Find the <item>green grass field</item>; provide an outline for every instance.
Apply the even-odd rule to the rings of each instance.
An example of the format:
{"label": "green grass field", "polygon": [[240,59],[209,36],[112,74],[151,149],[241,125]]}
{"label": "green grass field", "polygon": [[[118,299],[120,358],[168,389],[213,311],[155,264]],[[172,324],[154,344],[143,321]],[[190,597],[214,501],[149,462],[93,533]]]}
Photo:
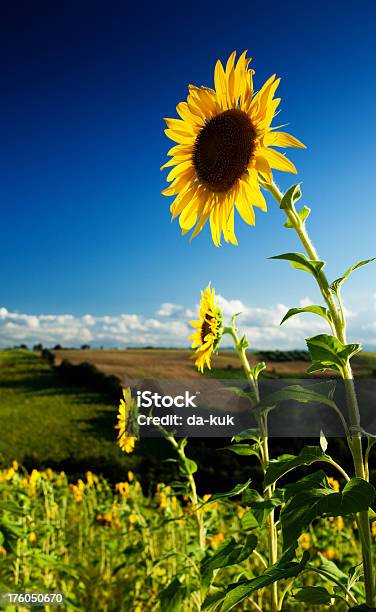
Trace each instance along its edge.
{"label": "green grass field", "polygon": [[0,427],[2,434],[0,438],[0,452],[6,462],[16,459],[20,463],[33,467],[54,466],[78,473],[90,469],[101,471],[118,471],[129,469],[134,463],[134,457],[125,457],[115,443],[115,429],[117,406],[106,401],[101,395],[79,387],[70,387],[63,382],[53,368],[35,353],[17,350],[18,351],[0,351]]}

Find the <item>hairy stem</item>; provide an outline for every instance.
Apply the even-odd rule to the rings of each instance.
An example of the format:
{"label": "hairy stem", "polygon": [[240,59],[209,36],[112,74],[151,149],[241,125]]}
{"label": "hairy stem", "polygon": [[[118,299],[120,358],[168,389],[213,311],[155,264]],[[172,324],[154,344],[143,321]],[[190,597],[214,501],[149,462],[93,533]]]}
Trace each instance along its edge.
{"label": "hairy stem", "polygon": [[[349,361],[343,371],[350,425],[350,436],[348,440],[349,446],[353,459],[355,475],[360,478],[366,479],[365,465],[364,464],[359,410],[353,378],[352,368]],[[369,606],[373,606],[375,601],[373,567],[370,526],[367,511],[358,514],[357,519],[361,541],[366,592],[366,601]],[[330,312],[336,337],[344,344],[346,344],[346,322],[341,297],[338,298],[339,308],[337,308],[330,286],[325,274],[321,268],[316,278],[322,295]],[[307,232],[305,224],[301,219],[293,206],[283,209],[292,226],[295,230],[309,258],[314,261],[320,261],[317,252]],[[283,195],[274,183],[262,183],[263,187],[268,190],[280,205]]]}

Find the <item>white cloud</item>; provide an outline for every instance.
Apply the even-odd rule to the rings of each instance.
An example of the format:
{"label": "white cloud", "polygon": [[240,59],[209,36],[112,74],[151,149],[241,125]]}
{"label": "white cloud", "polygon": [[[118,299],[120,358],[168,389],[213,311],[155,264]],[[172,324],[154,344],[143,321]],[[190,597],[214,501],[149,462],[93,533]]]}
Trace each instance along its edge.
{"label": "white cloud", "polygon": [[169,317],[183,310],[183,306],[177,304],[166,302],[167,303],[162,303],[159,309],[156,313],[159,316],[165,317]]}
{"label": "white cloud", "polygon": [[[197,307],[191,308],[165,301],[160,306],[155,315],[150,318],[138,313],[98,316],[88,313],[81,316],[75,316],[71,314],[30,314],[9,311],[6,307],[0,307],[0,346],[11,346],[15,344],[25,343],[30,346],[36,343],[41,343],[48,347],[57,344],[65,346],[78,346],[89,343],[95,346],[170,346],[185,347],[189,345],[188,337],[192,332],[189,321],[197,318]],[[218,295],[217,300],[227,323],[233,314],[242,312],[237,321],[239,333],[246,333],[252,347],[270,349],[300,348],[305,346],[304,338],[319,333],[330,333],[324,320],[309,313],[293,317],[281,326],[280,322],[289,308],[286,304],[277,304],[266,307],[246,305],[242,301]],[[349,338],[353,341],[359,341],[369,345],[376,342],[376,324],[373,303],[368,310],[362,312],[357,318],[350,312]],[[304,297],[298,302],[302,307],[311,303],[310,297]],[[231,338],[225,336],[223,342],[225,346],[231,346]]]}

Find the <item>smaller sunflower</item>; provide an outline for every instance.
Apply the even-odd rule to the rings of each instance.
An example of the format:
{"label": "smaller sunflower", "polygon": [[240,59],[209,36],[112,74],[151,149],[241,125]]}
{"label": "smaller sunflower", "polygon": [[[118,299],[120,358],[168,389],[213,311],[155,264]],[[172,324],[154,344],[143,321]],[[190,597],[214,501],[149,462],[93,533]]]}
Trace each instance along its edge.
{"label": "smaller sunflower", "polygon": [[132,397],[130,388],[123,388],[123,399],[121,397],[117,416],[118,424],[114,427],[119,430],[117,441],[122,451],[130,453],[134,450],[137,437],[135,434],[134,419],[136,404]]}
{"label": "smaller sunflower", "polygon": [[204,291],[201,292],[201,298],[198,316],[199,320],[195,321],[191,321],[191,325],[197,330],[189,337],[192,339],[192,348],[196,348],[195,355],[196,359],[195,364],[200,372],[203,372],[205,365],[211,370],[211,365],[210,361],[212,353],[218,348],[222,336],[223,324],[223,319],[221,310],[215,303],[215,290],[211,288],[209,284]]}

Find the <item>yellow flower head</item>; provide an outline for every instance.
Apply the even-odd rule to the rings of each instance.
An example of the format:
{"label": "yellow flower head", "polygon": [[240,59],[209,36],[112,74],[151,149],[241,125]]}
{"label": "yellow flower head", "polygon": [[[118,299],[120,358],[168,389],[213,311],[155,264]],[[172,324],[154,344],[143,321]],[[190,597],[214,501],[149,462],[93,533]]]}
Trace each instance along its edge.
{"label": "yellow flower head", "polygon": [[310,548],[311,542],[311,537],[309,533],[303,533],[298,539],[299,543],[301,546],[303,550],[307,550]]}
{"label": "yellow flower head", "polygon": [[95,486],[99,481],[98,477],[95,475],[94,475],[90,470],[86,472],[86,477],[87,485],[89,488]]}
{"label": "yellow flower head", "polygon": [[134,449],[137,438],[130,430],[134,429],[133,417],[135,413],[136,404],[132,397],[130,388],[123,388],[123,397],[120,401],[117,418],[118,422],[115,428],[119,430],[117,441],[121,449],[122,450],[127,453],[131,453]]}
{"label": "yellow flower head", "polygon": [[246,57],[247,51],[243,52],[235,64],[236,53],[234,50],[224,67],[218,59],[214,73],[214,88],[190,86],[187,101],[178,103],[176,110],[181,119],[165,119],[167,126],[166,135],[177,144],[169,150],[170,159],[162,168],[173,166],[166,179],[172,184],[161,193],[176,197],[170,208],[174,220],[178,215],[183,235],[193,228],[192,238],[200,232],[209,219],[213,243],[219,247],[222,233],[226,242],[237,244],[234,229],[234,207],[248,225],[255,225],[254,206],[266,211],[265,199],[260,190],[260,181],[272,183],[272,169],[296,173],[296,168],[285,156],[271,147],[305,147],[302,143],[291,135],[270,126],[280,102],[280,98],[274,98],[280,79],[273,74],[255,95],[253,85],[253,70],[248,67],[252,59]]}
{"label": "yellow flower head", "polygon": [[129,497],[130,493],[130,487],[128,482],[120,482],[116,484],[115,488],[117,492],[121,495],[121,497],[125,498]]}
{"label": "yellow flower head", "polygon": [[374,537],[376,537],[376,521],[373,521],[371,524],[371,529],[373,538]]}
{"label": "yellow flower head", "polygon": [[35,469],[33,469],[29,477],[28,487],[29,489],[29,494],[30,496],[34,496],[36,492],[36,489],[37,483],[41,477],[41,475],[39,471]]}
{"label": "yellow flower head", "polygon": [[203,372],[205,365],[211,370],[211,365],[210,361],[212,353],[218,348],[222,334],[222,313],[219,307],[215,303],[215,290],[208,285],[205,290],[201,292],[201,298],[198,316],[199,320],[195,321],[191,321],[191,325],[197,330],[189,337],[192,339],[192,348],[196,348],[195,355],[196,359],[195,364],[200,372]]}
{"label": "yellow flower head", "polygon": [[335,548],[331,546],[330,546],[322,553],[324,557],[325,557],[329,560],[332,560],[337,557],[337,552]]}
{"label": "yellow flower head", "polygon": [[29,535],[28,539],[30,543],[35,543],[37,539],[37,536],[35,532],[31,532]]}
{"label": "yellow flower head", "polygon": [[131,525],[135,524],[139,522],[138,516],[135,514],[131,513],[128,517],[129,522]]}
{"label": "yellow flower head", "polygon": [[211,547],[216,548],[220,546],[224,541],[225,538],[223,533],[221,532],[219,532],[211,537],[209,541]]}
{"label": "yellow flower head", "polygon": [[338,481],[334,478],[332,477],[328,477],[328,481],[330,486],[337,492],[340,490],[340,485]]}

